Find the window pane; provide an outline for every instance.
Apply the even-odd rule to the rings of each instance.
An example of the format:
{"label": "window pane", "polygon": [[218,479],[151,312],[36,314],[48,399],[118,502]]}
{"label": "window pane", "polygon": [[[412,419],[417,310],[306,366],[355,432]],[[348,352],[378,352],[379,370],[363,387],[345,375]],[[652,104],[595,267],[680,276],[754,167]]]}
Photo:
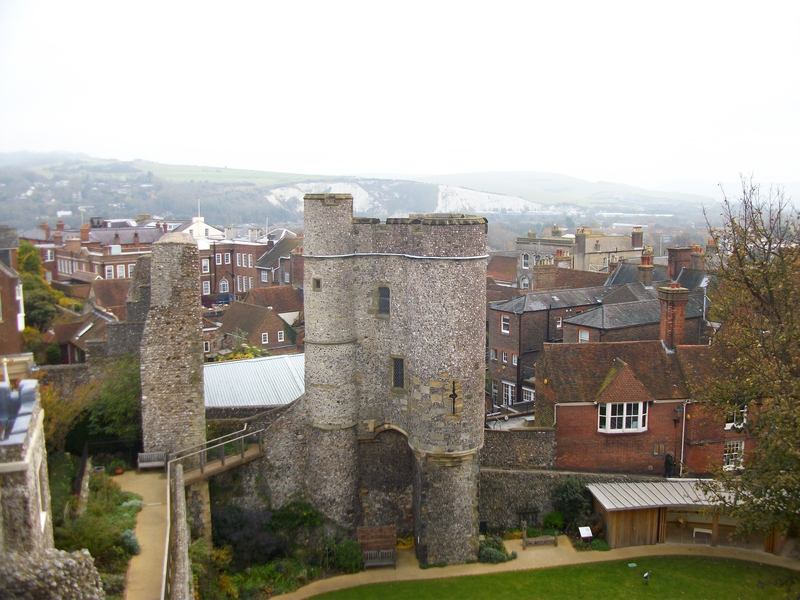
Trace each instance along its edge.
{"label": "window pane", "polygon": [[392,387],[397,388],[404,388],[404,360],[401,358],[393,358],[393,376]]}
{"label": "window pane", "polygon": [[390,289],[387,287],[379,287],[378,290],[379,294],[378,303],[378,310],[379,314],[390,314]]}

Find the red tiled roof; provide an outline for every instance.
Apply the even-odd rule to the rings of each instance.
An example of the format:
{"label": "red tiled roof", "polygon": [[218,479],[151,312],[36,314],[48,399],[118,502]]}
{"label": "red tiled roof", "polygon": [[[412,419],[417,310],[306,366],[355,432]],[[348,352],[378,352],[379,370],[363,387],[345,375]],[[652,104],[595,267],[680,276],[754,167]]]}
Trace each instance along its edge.
{"label": "red tiled roof", "polygon": [[90,296],[94,297],[98,306],[108,309],[114,307],[125,306],[131,279],[99,279],[92,282],[92,289]]}
{"label": "red tiled roof", "polygon": [[496,254],[491,254],[487,266],[487,276],[491,277],[496,281],[510,282],[516,280],[517,266],[517,262],[516,255],[512,256]]}
{"label": "red tiled roof", "polygon": [[288,285],[252,289],[248,291],[244,299],[244,303],[265,307],[270,307],[278,313],[283,313],[303,310],[303,299],[300,290]]}
{"label": "red tiled roof", "polygon": [[[594,402],[604,388],[609,372],[619,359],[625,363],[632,377],[639,381],[654,399],[677,399],[688,398],[689,394],[675,353],[667,353],[659,340],[639,342],[618,342],[575,344],[544,344],[541,361],[541,370],[537,362],[537,380],[541,381],[546,377],[558,402]],[[625,387],[621,382],[621,389],[633,389]]]}
{"label": "red tiled roof", "polygon": [[595,399],[597,403],[618,402],[647,402],[655,399],[638,379],[626,363],[619,359],[615,359],[613,365],[609,371]]}

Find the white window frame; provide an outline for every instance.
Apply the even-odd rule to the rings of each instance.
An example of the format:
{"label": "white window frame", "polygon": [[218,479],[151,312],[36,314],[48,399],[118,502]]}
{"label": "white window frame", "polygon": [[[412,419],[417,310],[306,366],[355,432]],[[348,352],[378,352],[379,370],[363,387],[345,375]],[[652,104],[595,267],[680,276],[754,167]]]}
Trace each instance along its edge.
{"label": "white window frame", "polygon": [[490,351],[490,359],[496,361],[498,357],[496,348],[491,348]]}
{"label": "white window frame", "polygon": [[203,280],[205,281],[202,281],[202,294],[205,295],[210,295],[211,291],[211,282],[207,280]]}
{"label": "white window frame", "polygon": [[206,341],[204,341],[203,344],[203,349],[204,353],[209,353],[210,351],[210,342]]}
{"label": "white window frame", "polygon": [[581,329],[579,330],[578,331],[578,343],[588,343],[590,340],[590,332],[587,330]]}
{"label": "white window frame", "polygon": [[493,402],[496,403],[498,399],[498,383],[496,380],[492,380],[491,385],[491,397]]}
{"label": "white window frame", "polygon": [[126,275],[126,265],[122,264],[118,264],[116,268],[117,278],[124,279]]}
{"label": "white window frame", "polygon": [[517,354],[512,353],[512,364],[513,366],[517,366],[518,362],[518,358]]}
{"label": "white window frame", "polygon": [[236,253],[236,267],[241,266],[241,255],[240,253]]}
{"label": "white window frame", "polygon": [[507,364],[508,360],[508,355],[507,351],[502,351],[502,362],[503,364]]}
{"label": "white window frame", "polygon": [[287,271],[285,271],[284,274],[284,283],[290,283],[290,273]]}
{"label": "white window frame", "polygon": [[131,264],[128,264],[128,278],[133,278],[135,267],[135,263]]}
{"label": "white window frame", "polygon": [[559,316],[557,316],[556,319],[556,329],[561,329],[563,326],[563,317]]}
{"label": "white window frame", "polygon": [[253,266],[253,254],[249,254],[248,257],[248,268],[252,268]]}
{"label": "white window frame", "polygon": [[261,270],[261,281],[265,283],[268,283],[268,272],[265,270]]}
{"label": "white window frame", "polygon": [[508,334],[510,331],[510,316],[508,315],[501,315],[501,333]]}
{"label": "white window frame", "polygon": [[263,332],[261,335],[261,341],[262,345],[270,343],[269,342],[269,336],[268,332]]}
{"label": "white window frame", "polygon": [[522,391],[522,402],[533,402],[535,399],[535,391],[529,388],[524,388],[523,386]]}
{"label": "white window frame", "polygon": [[254,282],[253,277],[249,277],[249,289],[252,289],[254,286]]}
{"label": "white window frame", "polygon": [[723,455],[723,469],[729,471],[743,468],[744,440],[728,440],[724,442]]}
{"label": "white window frame", "polygon": [[530,283],[528,278],[524,276],[521,280],[521,289],[530,289]]}
{"label": "white window frame", "polygon": [[742,406],[744,407],[734,409],[726,414],[726,423],[724,429],[727,430],[734,430],[738,431],[743,428],[747,421],[747,406]]}
{"label": "white window frame", "polygon": [[220,293],[229,293],[229,284],[227,279],[224,278],[220,280],[219,285],[219,289]]}
{"label": "white window frame", "polygon": [[53,249],[45,249],[45,262],[53,262],[54,258],[55,258],[55,254]]}
{"label": "white window frame", "polygon": [[278,331],[277,334],[277,341],[280,342],[284,342],[285,340],[285,336],[284,331]]}
{"label": "white window frame", "polygon": [[222,265],[222,254],[220,253],[216,253],[215,256],[215,264],[218,265]]}
{"label": "white window frame", "polygon": [[112,265],[106,265],[105,268],[105,279],[113,279],[114,277],[114,266]]}
{"label": "white window frame", "polygon": [[204,274],[209,274],[210,272],[210,261],[208,258],[205,258],[201,259],[201,273]]}
{"label": "white window frame", "polygon": [[503,405],[513,405],[516,401],[516,384],[504,381],[502,381],[503,401]]}
{"label": "white window frame", "polygon": [[602,403],[598,405],[598,431],[611,434],[647,431],[648,409],[648,402],[625,402],[621,403]]}
{"label": "white window frame", "polygon": [[241,276],[237,276],[237,292],[241,292],[242,290],[241,280],[242,278]]}
{"label": "white window frame", "polygon": [[231,254],[230,252],[226,252],[225,254],[224,252],[224,262],[226,265],[231,264]]}
{"label": "white window frame", "polygon": [[522,256],[522,268],[524,269],[528,269],[529,267],[529,256],[527,253],[523,253]]}

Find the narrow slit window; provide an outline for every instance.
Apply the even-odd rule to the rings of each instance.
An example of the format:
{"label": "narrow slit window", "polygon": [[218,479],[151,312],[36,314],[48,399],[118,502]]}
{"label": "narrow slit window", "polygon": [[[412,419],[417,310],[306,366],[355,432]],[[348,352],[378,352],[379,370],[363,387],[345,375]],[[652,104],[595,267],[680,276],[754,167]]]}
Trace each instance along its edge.
{"label": "narrow slit window", "polygon": [[401,389],[405,387],[404,360],[403,358],[392,358],[392,387],[395,388]]}
{"label": "narrow slit window", "polygon": [[378,287],[378,313],[384,315],[390,315],[390,289],[387,287]]}

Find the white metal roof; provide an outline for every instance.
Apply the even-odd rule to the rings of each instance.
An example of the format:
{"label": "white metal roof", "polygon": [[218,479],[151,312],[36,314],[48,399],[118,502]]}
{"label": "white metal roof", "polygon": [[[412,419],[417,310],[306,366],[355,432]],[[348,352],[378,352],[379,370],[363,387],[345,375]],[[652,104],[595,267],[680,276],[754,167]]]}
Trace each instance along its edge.
{"label": "white metal roof", "polygon": [[670,480],[661,482],[621,483],[607,483],[591,484],[586,487],[607,511],[612,511],[661,507],[693,506],[698,507],[711,506],[715,504],[704,492],[696,487],[697,480]]}
{"label": "white metal roof", "polygon": [[304,354],[293,354],[205,364],[204,370],[205,408],[234,408],[260,406],[269,407],[286,405],[298,398],[304,393]]}

